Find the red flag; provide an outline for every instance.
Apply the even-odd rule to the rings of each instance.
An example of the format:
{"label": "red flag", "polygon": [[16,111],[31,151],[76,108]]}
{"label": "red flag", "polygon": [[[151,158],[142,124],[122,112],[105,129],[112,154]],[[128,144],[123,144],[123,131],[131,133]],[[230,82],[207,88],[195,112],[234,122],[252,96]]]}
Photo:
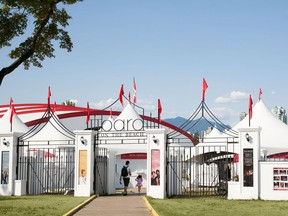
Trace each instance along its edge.
{"label": "red flag", "polygon": [[239,162],[239,154],[235,153],[234,154],[233,162],[235,163]]}
{"label": "red flag", "polygon": [[129,103],[131,103],[131,96],[129,91],[128,96]]}
{"label": "red flag", "polygon": [[159,123],[161,120],[162,106],[159,98],[158,101],[158,117]]}
{"label": "red flag", "polygon": [[90,120],[90,113],[89,102],[87,102],[87,112],[86,123],[87,125]]}
{"label": "red flag", "polygon": [[120,103],[122,104],[122,107],[124,107],[123,94],[124,96],[124,85],[122,84],[120,89],[119,96]]}
{"label": "red flag", "polygon": [[10,106],[10,110],[13,103],[13,100],[11,96],[10,98],[9,106],[10,104],[9,108]]}
{"label": "red flag", "polygon": [[48,88],[48,106],[50,106],[50,100],[51,94],[50,85]]}
{"label": "red flag", "polygon": [[262,100],[261,99],[262,93],[262,89],[260,87],[259,92],[258,101]]}
{"label": "red flag", "polygon": [[205,79],[206,78],[203,78],[203,82],[202,95],[202,101],[206,100],[205,99],[205,93],[208,87],[207,83]]}
{"label": "red flag", "polygon": [[136,99],[136,82],[134,77],[133,80],[133,103],[135,104],[137,100]]}
{"label": "red flag", "polygon": [[253,103],[251,94],[250,93],[249,102],[249,121],[252,117],[252,109]]}
{"label": "red flag", "polygon": [[15,105],[11,105],[11,109],[10,118],[10,122],[11,126],[12,124],[13,117],[16,112],[14,106]]}

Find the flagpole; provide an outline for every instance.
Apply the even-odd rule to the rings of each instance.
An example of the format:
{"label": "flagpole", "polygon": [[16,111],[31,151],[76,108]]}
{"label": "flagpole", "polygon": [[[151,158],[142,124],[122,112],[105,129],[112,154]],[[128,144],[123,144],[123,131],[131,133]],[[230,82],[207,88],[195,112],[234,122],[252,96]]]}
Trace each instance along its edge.
{"label": "flagpole", "polygon": [[90,111],[89,102],[87,102],[87,110],[86,123],[86,127],[88,130],[90,118]]}
{"label": "flagpole", "polygon": [[252,117],[252,115],[253,103],[252,98],[250,93],[249,100],[249,128],[250,126],[250,121]]}
{"label": "flagpole", "polygon": [[158,108],[158,129],[160,126],[160,112]]}
{"label": "flagpole", "polygon": [[202,117],[204,117],[204,100],[202,100],[202,107],[201,105],[202,109],[201,107],[202,111]]}
{"label": "flagpole", "polygon": [[133,77],[133,106],[135,109],[136,99],[136,84],[135,77]]}
{"label": "flagpole", "polygon": [[204,115],[204,107],[203,109],[204,105],[205,97],[205,93],[208,87],[208,85],[205,79],[206,78],[203,78],[202,85],[202,118]]}
{"label": "flagpole", "polygon": [[12,114],[13,110],[11,100],[10,98],[10,132],[12,132],[12,128],[13,116],[12,117],[13,112]]}
{"label": "flagpole", "polygon": [[10,112],[10,132],[12,132],[12,129],[13,117],[16,112],[15,111],[14,105],[12,104],[11,103]]}
{"label": "flagpole", "polygon": [[160,116],[162,112],[162,107],[160,99],[158,99],[158,128],[160,128],[160,126],[161,116]]}

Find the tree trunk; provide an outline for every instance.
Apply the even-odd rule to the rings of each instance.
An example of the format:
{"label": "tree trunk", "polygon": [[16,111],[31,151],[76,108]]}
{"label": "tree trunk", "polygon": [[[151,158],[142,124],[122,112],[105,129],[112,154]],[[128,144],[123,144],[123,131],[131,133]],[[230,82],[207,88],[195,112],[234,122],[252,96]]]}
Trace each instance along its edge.
{"label": "tree trunk", "polygon": [[3,80],[5,76],[11,73],[20,65],[26,60],[32,56],[34,52],[34,50],[33,49],[29,49],[27,52],[14,62],[9,66],[7,67],[2,68],[0,72],[0,87],[1,85]]}

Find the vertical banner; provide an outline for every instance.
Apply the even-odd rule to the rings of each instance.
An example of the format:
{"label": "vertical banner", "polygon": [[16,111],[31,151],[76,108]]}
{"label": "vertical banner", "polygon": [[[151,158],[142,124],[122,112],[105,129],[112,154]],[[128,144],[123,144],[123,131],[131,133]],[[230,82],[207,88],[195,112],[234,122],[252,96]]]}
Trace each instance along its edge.
{"label": "vertical banner", "polygon": [[1,171],[1,184],[8,184],[9,182],[9,151],[4,151],[2,152]]}
{"label": "vertical banner", "polygon": [[79,178],[78,184],[81,184],[82,185],[87,183],[87,150],[80,150],[79,153],[79,170],[78,174]]}
{"label": "vertical banner", "polygon": [[156,149],[152,149],[154,150],[151,150],[151,185],[160,185],[160,150]]}
{"label": "vertical banner", "polygon": [[245,148],[247,149],[243,149],[243,170],[244,182],[244,187],[253,187],[254,184],[253,179],[253,149],[251,148]]}

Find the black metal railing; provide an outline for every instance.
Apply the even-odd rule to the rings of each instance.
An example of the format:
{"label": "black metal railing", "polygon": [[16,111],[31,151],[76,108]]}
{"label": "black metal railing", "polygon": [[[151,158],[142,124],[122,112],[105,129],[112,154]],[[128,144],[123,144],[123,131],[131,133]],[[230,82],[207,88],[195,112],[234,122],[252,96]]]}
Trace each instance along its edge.
{"label": "black metal railing", "polygon": [[167,164],[166,168],[167,182],[166,189],[168,197],[179,196],[184,197],[207,196],[227,196],[228,190],[228,183],[237,172],[237,166],[233,163],[234,153],[229,151],[228,144],[226,145],[207,145],[199,147],[187,146],[176,146],[168,145],[166,156]]}
{"label": "black metal railing", "polygon": [[63,193],[74,190],[74,180],[75,158],[75,151],[74,147],[72,148],[29,148],[29,146],[19,146],[18,164],[17,171],[17,180],[27,180],[27,194]]}

